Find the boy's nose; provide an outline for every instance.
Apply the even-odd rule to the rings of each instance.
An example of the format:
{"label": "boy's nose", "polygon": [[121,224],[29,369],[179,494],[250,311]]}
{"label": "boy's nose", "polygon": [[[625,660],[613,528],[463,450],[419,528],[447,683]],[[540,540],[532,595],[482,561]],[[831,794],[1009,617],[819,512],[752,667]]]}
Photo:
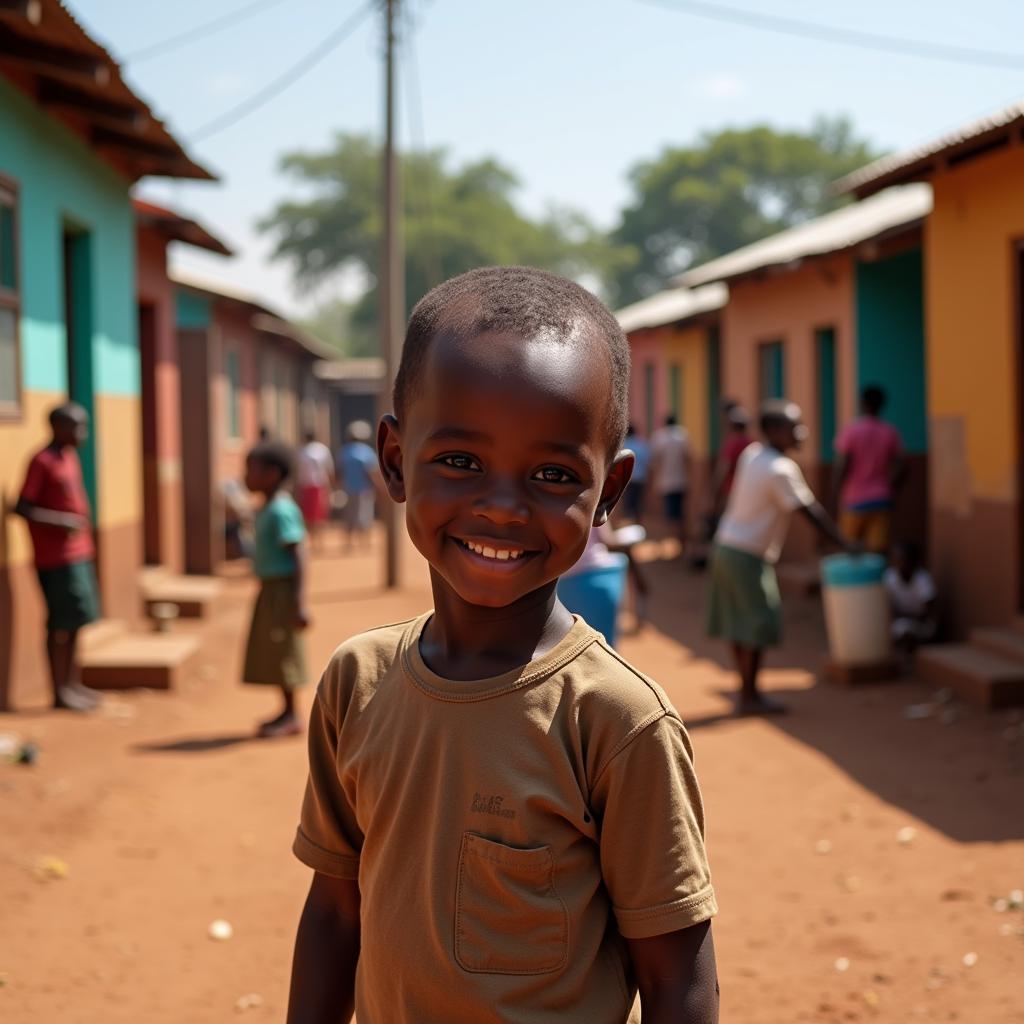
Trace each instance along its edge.
{"label": "boy's nose", "polygon": [[479,495],[474,504],[474,513],[498,525],[528,522],[529,516],[529,509],[518,487],[511,484],[492,486],[486,493]]}

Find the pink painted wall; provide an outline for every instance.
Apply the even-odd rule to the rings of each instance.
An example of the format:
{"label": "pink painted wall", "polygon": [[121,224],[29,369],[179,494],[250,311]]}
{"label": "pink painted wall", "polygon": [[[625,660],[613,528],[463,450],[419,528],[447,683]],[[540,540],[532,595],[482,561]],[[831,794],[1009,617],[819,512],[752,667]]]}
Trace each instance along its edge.
{"label": "pink painted wall", "polygon": [[668,410],[667,367],[663,337],[658,330],[642,330],[629,335],[631,358],[630,416],[641,435],[648,436],[647,385],[647,366],[653,366],[654,381],[653,424],[654,429],[661,425]]}

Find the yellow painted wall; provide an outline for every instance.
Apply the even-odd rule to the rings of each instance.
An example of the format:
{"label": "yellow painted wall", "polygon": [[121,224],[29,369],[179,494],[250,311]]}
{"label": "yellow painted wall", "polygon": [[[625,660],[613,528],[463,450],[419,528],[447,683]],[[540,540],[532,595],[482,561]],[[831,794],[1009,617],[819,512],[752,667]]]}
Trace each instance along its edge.
{"label": "yellow painted wall", "polygon": [[933,176],[934,210],[926,225],[925,242],[928,396],[933,472],[933,503],[956,510],[971,498],[1002,502],[1016,500],[1016,380],[1015,299],[1013,273],[1014,241],[1024,239],[1024,148],[1018,146],[981,157]]}
{"label": "yellow painted wall", "polygon": [[682,398],[682,424],[689,433],[694,454],[698,458],[706,458],[709,453],[708,422],[708,349],[707,342],[708,332],[706,326],[690,326],[679,329],[673,328],[665,329],[663,342],[666,367],[677,364],[682,368],[683,391]]}
{"label": "yellow painted wall", "polygon": [[141,416],[140,400],[136,397],[101,394],[95,397],[95,421],[93,425],[96,440],[99,517],[98,525],[101,529],[140,522],[142,517]]}
{"label": "yellow painted wall", "polygon": [[29,459],[51,439],[48,421],[49,411],[66,398],[61,392],[22,391],[22,417],[18,420],[0,420],[0,495],[3,505],[0,521],[0,566],[12,567],[31,562],[32,552],[27,527],[22,519],[9,513],[17,502]]}
{"label": "yellow painted wall", "polygon": [[[142,505],[141,482],[141,431],[139,399],[126,396],[98,395],[96,399],[96,420],[92,427],[96,436],[100,516],[99,527],[106,528],[140,522]],[[28,463],[34,453],[49,441],[48,415],[51,409],[66,399],[62,393],[27,391],[23,393],[23,415],[19,421],[0,421],[0,485],[4,506],[0,544],[0,564],[10,568],[31,562],[32,553],[27,529],[21,518],[6,514],[16,503]]]}

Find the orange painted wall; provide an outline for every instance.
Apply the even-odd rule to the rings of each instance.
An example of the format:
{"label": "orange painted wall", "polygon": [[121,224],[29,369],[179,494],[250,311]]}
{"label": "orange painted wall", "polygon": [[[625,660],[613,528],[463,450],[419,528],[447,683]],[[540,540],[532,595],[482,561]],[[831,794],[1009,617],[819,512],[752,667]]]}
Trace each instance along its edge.
{"label": "orange painted wall", "polygon": [[1018,145],[982,156],[933,176],[934,209],[925,230],[926,301],[929,431],[932,460],[930,501],[934,539],[933,558],[941,589],[948,595],[954,626],[959,632],[972,625],[1007,621],[1019,611],[1020,563],[1018,456],[1017,383],[1020,370],[1017,352],[1014,246],[1024,240],[1024,148]]}

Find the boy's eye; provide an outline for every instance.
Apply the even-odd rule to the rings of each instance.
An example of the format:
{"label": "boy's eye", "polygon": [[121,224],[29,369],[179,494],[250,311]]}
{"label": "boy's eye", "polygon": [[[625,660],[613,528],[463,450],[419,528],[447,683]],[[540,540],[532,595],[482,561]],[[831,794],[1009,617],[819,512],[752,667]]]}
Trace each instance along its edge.
{"label": "boy's eye", "polygon": [[461,454],[447,454],[438,458],[438,462],[450,468],[466,471],[479,471],[480,467],[476,460],[467,455]]}
{"label": "boy's eye", "polygon": [[546,466],[536,471],[532,478],[541,482],[552,484],[567,484],[576,482],[576,477],[572,474],[565,470],[555,466]]}

